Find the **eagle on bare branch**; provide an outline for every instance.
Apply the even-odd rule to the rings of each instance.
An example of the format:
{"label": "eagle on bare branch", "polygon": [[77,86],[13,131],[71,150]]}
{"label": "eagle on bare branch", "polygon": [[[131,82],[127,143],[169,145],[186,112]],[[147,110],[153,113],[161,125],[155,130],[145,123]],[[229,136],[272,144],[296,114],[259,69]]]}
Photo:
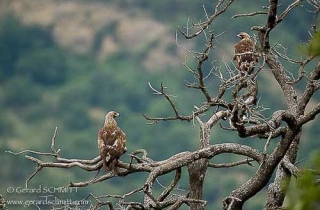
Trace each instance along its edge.
{"label": "eagle on bare branch", "polygon": [[106,172],[112,168],[114,170],[118,161],[118,160],[122,154],[123,154],[127,151],[126,144],[126,135],[117,125],[117,123],[115,119],[120,114],[114,111],[109,111],[105,117],[105,119],[104,126],[99,130],[98,135],[98,147],[100,156],[103,162],[103,167]]}
{"label": "eagle on bare branch", "polygon": [[258,57],[256,54],[255,47],[255,43],[250,39],[250,35],[244,32],[242,32],[236,36],[242,39],[237,43],[234,46],[234,55],[233,60],[236,60],[237,64],[237,68],[238,68],[240,72],[245,72],[252,73],[254,66],[258,61]]}

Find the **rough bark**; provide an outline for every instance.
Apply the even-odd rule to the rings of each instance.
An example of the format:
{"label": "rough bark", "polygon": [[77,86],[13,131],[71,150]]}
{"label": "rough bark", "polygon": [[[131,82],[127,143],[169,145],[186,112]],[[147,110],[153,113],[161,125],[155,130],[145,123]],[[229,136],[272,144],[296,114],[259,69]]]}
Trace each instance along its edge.
{"label": "rough bark", "polygon": [[[203,185],[208,165],[208,159],[201,159],[196,161],[188,166],[189,180],[189,193],[188,197],[194,199],[202,200],[203,194]],[[199,148],[202,149],[207,148],[209,145],[211,133],[211,129],[209,124],[207,123],[202,123],[199,118],[200,130],[200,143]],[[194,203],[190,205],[190,210],[203,210],[204,206],[199,205],[195,203]]]}
{"label": "rough bark", "polygon": [[[259,165],[254,174],[244,183],[232,191],[229,196],[223,199],[223,210],[241,210],[245,202],[251,198],[268,185],[276,170],[274,181],[268,186],[268,195],[264,210],[282,209],[286,193],[282,185],[285,181],[289,181],[292,175],[297,176],[299,169],[294,165],[299,147],[301,134],[304,125],[313,120],[320,112],[320,103],[310,106],[310,111],[306,114],[306,108],[314,95],[320,89],[320,61],[315,65],[314,69],[307,72],[304,68],[314,57],[308,57],[301,61],[297,61],[278,53],[270,43],[272,39],[272,31],[277,29],[277,27],[295,7],[299,6],[302,0],[295,0],[285,8],[281,7],[278,0],[269,0],[269,5],[262,11],[237,15],[232,17],[249,17],[257,15],[265,15],[266,21],[260,26],[256,26],[251,29],[258,31],[259,42],[256,54],[260,56],[263,64],[257,64],[253,72],[241,72],[231,67],[228,63],[224,63],[226,68],[222,69],[213,65],[212,69],[208,71],[208,64],[212,59],[210,52],[215,49],[214,42],[219,35],[215,35],[209,28],[216,18],[224,13],[235,0],[220,0],[215,2],[213,11],[211,15],[206,14],[207,20],[186,27],[186,32],[180,31],[186,39],[193,39],[203,35],[206,41],[204,49],[201,53],[186,49],[196,61],[196,66],[189,66],[187,61],[182,63],[192,75],[194,82],[186,82],[186,87],[195,89],[204,96],[204,101],[195,102],[201,107],[195,106],[186,116],[182,114],[162,82],[158,90],[148,83],[153,93],[164,97],[173,112],[173,116],[157,117],[150,117],[143,115],[151,124],[161,121],[182,121],[193,122],[197,120],[200,126],[199,140],[199,147],[194,151],[185,151],[174,155],[165,160],[155,161],[147,157],[147,152],[143,149],[130,153],[131,159],[130,164],[119,161],[117,173],[109,173],[97,176],[90,180],[76,183],[70,182],[68,187],[83,187],[117,177],[124,176],[134,173],[143,172],[148,174],[147,178],[141,187],[123,195],[114,195],[109,197],[120,198],[118,205],[125,209],[177,209],[184,204],[189,206],[190,210],[204,210],[207,202],[203,200],[204,181],[209,167],[232,167],[241,164],[249,164],[253,160]],[[54,162],[46,162],[28,155],[24,157],[37,164],[36,169],[26,181],[26,188],[30,180],[45,167],[58,168],[67,168],[78,167],[86,171],[99,171],[102,165],[100,156],[91,160],[71,159],[61,158],[59,152],[55,147],[56,129],[52,140],[51,153],[46,153],[29,150],[16,153],[9,152],[16,155],[26,153],[36,156],[48,156],[53,158]],[[257,100],[260,96],[258,89],[266,86],[257,83],[258,73],[267,66],[268,72],[273,76],[275,85],[280,87],[286,106],[285,110],[279,110],[276,106],[274,113],[269,116],[263,114]],[[249,137],[255,140],[259,138],[266,140],[263,152],[246,145],[233,143],[210,144],[211,132],[212,127],[220,120],[225,120],[225,125],[221,123],[219,128],[238,133],[239,139]],[[182,167],[187,167],[188,171],[189,185],[188,192],[183,195],[177,195],[172,192],[177,185],[181,176]],[[169,186],[164,188],[158,197],[153,192],[153,186],[158,177],[170,173],[176,173]],[[224,153],[246,156],[246,160],[237,161],[233,163],[209,163],[210,159]],[[136,193],[143,193],[145,200],[137,202],[124,202],[123,199]],[[316,23],[320,9],[318,2],[312,0],[307,2],[315,7],[314,19],[312,23]],[[279,57],[298,66],[297,69],[285,70],[284,66]],[[306,85],[299,99],[295,86],[303,79]],[[272,152],[267,152],[267,147],[272,139],[280,139]],[[112,208],[111,202],[102,202],[96,197],[92,195],[98,202],[96,207],[107,205]],[[299,75],[296,80],[288,71],[296,71]],[[206,79],[212,76],[216,77],[210,84],[206,84]],[[210,117],[208,121],[204,122],[199,118],[205,115]],[[217,91],[216,96],[212,97],[213,90],[207,87],[213,88]]]}

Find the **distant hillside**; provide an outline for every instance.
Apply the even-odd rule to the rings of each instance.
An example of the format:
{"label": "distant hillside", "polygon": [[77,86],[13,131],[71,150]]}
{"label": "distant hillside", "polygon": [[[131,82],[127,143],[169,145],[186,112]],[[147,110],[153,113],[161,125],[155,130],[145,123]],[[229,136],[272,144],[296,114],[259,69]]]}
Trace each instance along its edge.
{"label": "distant hillside", "polygon": [[[182,51],[176,50],[172,51],[172,48],[175,44],[175,36],[173,32],[168,30],[169,27],[156,20],[142,9],[125,10],[114,3],[109,2],[105,3],[92,1],[88,2],[84,1],[31,0],[10,0],[2,2],[0,13],[3,16],[11,13],[18,17],[23,24],[39,26],[50,29],[56,42],[62,47],[75,53],[82,54],[95,54],[98,59],[102,60],[115,55],[124,51],[131,54],[139,54],[143,52],[146,54],[143,65],[145,69],[150,71],[157,70],[159,65],[163,67],[163,63],[169,67],[180,65],[176,60],[177,56],[182,56]],[[146,48],[150,48],[149,52],[145,52]]]}
{"label": "distant hillside", "polygon": [[[0,159],[6,163],[1,167],[0,176],[6,182],[0,182],[0,193],[9,199],[16,195],[5,192],[8,186],[22,186],[35,168],[34,164],[25,160],[23,156],[13,156],[3,151],[9,150],[17,152],[26,149],[49,152],[54,128],[58,126],[57,145],[62,157],[90,159],[97,156],[97,131],[102,125],[105,113],[112,109],[121,113],[118,123],[127,134],[128,154],[137,149],[145,148],[150,158],[160,160],[182,151],[192,151],[198,148],[199,131],[197,123],[176,122],[162,122],[149,126],[143,117],[142,112],[154,117],[173,116],[174,114],[168,102],[162,97],[153,93],[147,82],[159,89],[161,81],[173,99],[181,114],[191,114],[195,106],[200,107],[204,98],[197,90],[186,88],[185,82],[193,82],[195,78],[180,62],[187,61],[190,66],[196,69],[194,55],[183,48],[194,50],[201,50],[205,47],[203,37],[198,40],[184,40],[180,35],[177,44],[175,34],[178,27],[184,28],[188,25],[206,18],[204,11],[212,11],[212,1],[160,0],[156,1],[130,0],[0,0]],[[253,35],[250,26],[263,24],[261,16],[250,20],[245,18],[231,19],[234,14],[254,11],[257,6],[254,0],[235,1],[227,13],[213,24],[214,32],[221,35],[214,43],[214,48],[205,66],[205,72],[209,73],[213,65],[220,67],[224,74],[227,65],[233,66],[233,45],[237,40],[236,34],[240,31],[246,31]],[[226,195],[234,186],[239,185],[249,178],[254,169],[242,168],[235,168],[230,170],[215,170],[210,172],[205,196],[209,201],[208,209],[221,208],[221,195]],[[293,44],[307,40],[305,33],[291,33],[295,27],[302,27],[308,16],[305,8],[299,8],[303,12],[290,16],[287,22],[281,23],[282,30],[273,35],[274,41],[282,43],[288,54],[294,54],[295,58],[301,56]],[[30,183],[31,187],[47,183],[49,179],[54,181],[50,184],[60,186],[75,181],[91,179],[96,174],[76,170],[53,170],[47,169],[38,174]],[[111,193],[127,193],[141,184],[144,174],[138,175],[133,183],[130,176],[127,180],[106,181],[83,189],[76,195],[78,199],[83,199],[91,192],[100,195]],[[273,106],[282,109],[284,104],[279,98],[280,91],[267,67],[259,73],[259,105],[263,104],[266,108]],[[235,134],[216,126],[213,130],[212,142],[240,142],[262,149],[265,142],[241,139]],[[306,141],[317,139],[319,129],[316,123],[310,123],[302,139]],[[218,91],[219,78],[213,76],[205,80],[211,94]],[[313,141],[302,146],[301,157],[312,149],[319,147],[319,141]],[[259,197],[245,209],[261,209],[264,201]],[[233,161],[232,156],[222,156],[221,162]],[[124,155],[121,160],[128,162],[130,156]],[[288,70],[291,62],[283,62]],[[188,181],[185,186],[178,186],[182,189],[187,188]],[[19,195],[29,199],[28,195]],[[266,116],[271,111],[266,109]],[[212,180],[220,180],[213,184]]]}

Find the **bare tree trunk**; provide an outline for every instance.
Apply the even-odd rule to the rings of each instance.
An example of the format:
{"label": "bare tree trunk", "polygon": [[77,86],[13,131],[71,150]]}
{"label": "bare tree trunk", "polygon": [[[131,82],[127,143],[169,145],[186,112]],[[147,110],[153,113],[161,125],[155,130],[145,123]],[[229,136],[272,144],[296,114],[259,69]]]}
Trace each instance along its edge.
{"label": "bare tree trunk", "polygon": [[[205,176],[207,169],[208,160],[206,159],[201,159],[189,165],[188,169],[189,175],[189,198],[200,200],[202,199],[203,193],[203,184]],[[197,203],[193,203],[191,204],[190,205],[190,210],[203,210],[205,206],[200,205]]]}
{"label": "bare tree trunk", "polygon": [[[181,115],[180,110],[172,96],[162,82],[158,89],[147,83],[154,94],[162,96],[167,101],[173,112],[173,116],[157,117],[150,117],[144,114],[145,119],[151,124],[161,121],[183,121],[192,122],[196,119],[200,126],[199,149],[191,152],[186,151],[175,154],[165,160],[155,161],[148,157],[146,149],[140,149],[129,154],[131,158],[130,163],[119,161],[117,165],[117,172],[99,173],[103,164],[100,156],[90,160],[62,158],[55,146],[57,128],[52,138],[50,153],[30,150],[26,150],[19,152],[6,151],[15,155],[27,153],[26,159],[37,164],[36,169],[25,182],[27,189],[29,181],[33,179],[38,172],[47,167],[68,169],[74,167],[78,167],[85,171],[97,171],[97,175],[90,180],[78,182],[70,182],[69,187],[83,187],[115,178],[119,178],[135,173],[143,172],[148,174],[145,181],[139,188],[133,189],[125,194],[100,196],[90,195],[96,201],[95,210],[105,205],[114,210],[112,201],[105,201],[99,198],[107,198],[118,199],[117,206],[123,209],[142,209],[147,210],[178,209],[183,205],[187,205],[190,210],[204,210],[207,202],[203,197],[204,181],[208,168],[231,167],[244,164],[252,165],[253,160],[259,164],[254,174],[245,182],[230,192],[229,196],[223,198],[223,210],[242,210],[245,203],[272,182],[269,186],[267,200],[263,210],[277,210],[284,209],[283,205],[286,194],[286,189],[282,187],[285,181],[289,182],[292,175],[299,176],[300,169],[294,165],[299,147],[302,129],[305,124],[314,120],[320,113],[320,103],[315,99],[320,89],[320,62],[317,55],[308,54],[297,60],[287,57],[287,50],[280,43],[273,46],[270,41],[274,42],[272,31],[298,6],[304,7],[303,0],[294,0],[290,3],[277,0],[269,0],[269,6],[265,7],[265,11],[236,14],[231,18],[249,17],[259,15],[266,17],[265,24],[255,26],[251,29],[257,31],[260,43],[255,38],[251,41],[256,45],[253,50],[241,53],[236,53],[236,47],[233,60],[238,57],[243,57],[259,58],[260,62],[250,62],[250,69],[240,69],[242,65],[246,66],[249,61],[242,61],[234,66],[222,58],[223,68],[220,62],[215,63],[214,56],[211,52],[220,45],[215,44],[221,34],[212,28],[217,17],[223,14],[235,0],[220,0],[214,3],[214,8],[209,16],[205,10],[207,19],[194,24],[188,24],[179,30],[186,39],[192,39],[204,35],[205,44],[202,52],[196,52],[197,47],[182,47],[188,54],[182,64],[189,71],[195,80],[186,81],[186,87],[197,90],[204,96],[203,100],[195,102],[194,108],[186,115]],[[263,111],[269,108],[259,103],[258,97],[264,97],[263,91],[259,95],[258,88],[258,73],[266,69],[268,73],[273,75],[275,85],[279,85],[283,95],[278,97],[285,101],[287,107],[282,111],[276,105],[272,106],[275,110],[271,116],[266,116]],[[254,148],[240,143],[232,143],[210,144],[211,130],[221,120],[225,120],[220,125],[221,129],[238,134],[239,138],[262,139],[266,140],[263,151]],[[168,186],[164,186],[160,195],[154,194],[153,187],[159,176],[175,172],[174,177]],[[310,34],[315,38],[317,34],[316,24],[320,16],[320,6],[317,0],[308,0],[308,5],[314,8]],[[175,194],[181,175],[181,169],[188,168],[189,182],[188,193]],[[246,159],[230,163],[228,157],[225,163],[214,164],[209,160],[221,154],[232,154],[246,157]],[[126,199],[138,193],[144,193],[144,200]],[[268,152],[269,142],[274,139],[278,141],[272,151]],[[32,156],[50,157],[54,158],[54,162],[47,162]],[[285,69],[287,62],[297,65],[295,69]],[[199,118],[205,115],[211,118],[204,122]],[[190,53],[195,60],[196,66],[188,58]],[[259,82],[260,88],[269,89],[267,85]],[[176,44],[180,46],[177,33]],[[311,68],[312,62],[318,62],[315,66]],[[215,80],[207,79],[214,76]],[[313,45],[310,40],[309,48]],[[2,202],[0,194],[0,207]]]}
{"label": "bare tree trunk", "polygon": [[[189,195],[188,197],[192,199],[202,200],[203,192],[203,185],[207,169],[208,161],[208,159],[201,159],[196,161],[188,166],[189,180]],[[208,147],[209,145],[210,138],[211,134],[210,125],[207,124],[209,123],[203,123],[199,120],[200,126],[200,149],[202,149]],[[197,203],[194,203],[190,204],[190,210],[203,210],[204,206]]]}
{"label": "bare tree trunk", "polygon": [[[282,188],[285,183],[289,184],[292,175],[291,172],[287,169],[281,164],[279,164],[274,181],[274,182],[269,185],[268,190],[268,195],[264,210],[269,210],[280,209],[282,208],[286,193],[285,189]],[[289,161],[294,164],[297,154],[299,147],[298,148],[301,135],[301,131],[294,139],[292,144],[287,153],[285,158],[288,158]]]}

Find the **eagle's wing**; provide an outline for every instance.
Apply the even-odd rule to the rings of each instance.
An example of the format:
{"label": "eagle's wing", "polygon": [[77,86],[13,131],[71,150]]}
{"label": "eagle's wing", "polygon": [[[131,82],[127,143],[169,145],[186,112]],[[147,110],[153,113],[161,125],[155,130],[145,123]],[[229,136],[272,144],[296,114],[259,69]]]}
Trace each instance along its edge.
{"label": "eagle's wing", "polygon": [[[119,159],[121,155],[127,151],[126,144],[126,136],[125,134],[119,127],[115,126],[106,126],[99,131],[98,136],[98,145],[101,158],[103,159],[105,171],[109,169],[109,165],[115,160]],[[105,159],[107,158],[108,160]]]}
{"label": "eagle's wing", "polygon": [[252,65],[256,62],[258,62],[256,55],[254,54],[255,52],[254,42],[252,40],[248,39],[244,39],[234,45],[235,53],[233,60],[236,60],[238,65],[239,70],[242,70],[249,71],[249,69],[252,69]]}
{"label": "eagle's wing", "polygon": [[111,149],[109,151],[110,155],[116,159],[118,159],[121,155],[127,151],[126,144],[126,136],[124,132],[119,128],[117,126],[117,129],[115,131],[115,139],[112,145],[111,144]]}
{"label": "eagle's wing", "polygon": [[[242,40],[234,45],[235,53],[235,57],[239,57],[248,58],[253,58],[254,48],[254,43],[249,39],[245,39],[247,40]],[[249,56],[242,56],[244,55],[248,55]],[[243,55],[239,55],[239,54],[243,54]],[[244,54],[247,53],[249,54]],[[235,58],[234,60],[236,60]]]}

